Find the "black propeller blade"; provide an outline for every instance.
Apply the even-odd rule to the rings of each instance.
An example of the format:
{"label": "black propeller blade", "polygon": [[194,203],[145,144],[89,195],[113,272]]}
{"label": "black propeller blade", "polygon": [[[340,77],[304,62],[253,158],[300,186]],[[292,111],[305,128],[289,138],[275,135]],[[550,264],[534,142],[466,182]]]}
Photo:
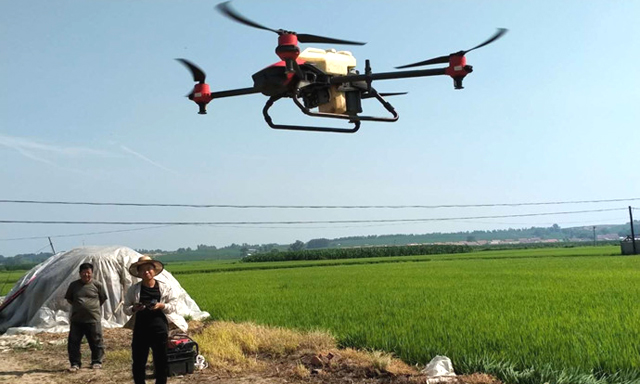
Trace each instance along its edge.
{"label": "black propeller blade", "polygon": [[364,45],[365,43],[331,38],[308,34],[298,34],[294,32],[281,29],[276,30],[271,28],[266,27],[251,20],[243,16],[232,8],[230,5],[231,1],[227,1],[217,5],[216,8],[224,15],[238,22],[254,28],[265,30],[277,33],[279,35],[285,34],[287,33],[296,34],[299,42],[306,43],[326,43],[352,45]]}
{"label": "black propeller blade", "polygon": [[[395,96],[408,94],[408,92],[381,92],[377,94],[380,96],[383,97]],[[371,93],[367,93],[362,96],[362,99],[366,99],[376,97],[375,94]]]}
{"label": "black propeller blade", "polygon": [[498,31],[490,38],[484,42],[466,51],[465,52],[464,50],[465,54],[478,48],[482,47],[491,43],[495,41],[504,35],[508,30],[505,28],[498,28]]}
{"label": "black propeller blade", "polygon": [[497,32],[490,38],[484,42],[470,49],[465,51],[461,51],[444,56],[442,56],[419,62],[401,66],[395,68],[400,69],[419,66],[435,64],[441,64],[448,63],[450,56],[464,56],[469,52],[487,45],[495,41],[504,35],[508,30],[504,28],[499,28]]}
{"label": "black propeller blade", "polygon": [[225,1],[227,2],[219,3],[216,7],[220,12],[236,21],[249,26],[260,29],[271,31],[280,34],[282,31],[275,30],[261,25],[253,21],[248,19],[241,15],[230,6],[230,1]]}
{"label": "black propeller blade", "polygon": [[296,34],[299,42],[306,43],[327,43],[334,44],[355,45],[365,45],[366,43],[331,38],[308,34]]}
{"label": "black propeller blade", "polygon": [[409,93],[407,92],[391,92],[385,93],[381,92],[380,95],[381,96],[385,97],[390,96],[405,95]]}
{"label": "black propeller blade", "polygon": [[[194,81],[200,84],[205,84],[206,74],[201,69],[194,64],[184,59],[179,58],[175,60],[180,62],[188,68],[191,72],[193,76]],[[185,96],[190,99],[193,99],[194,91],[192,90]]]}
{"label": "black propeller blade", "polygon": [[194,81],[199,83],[201,84],[205,83],[206,75],[201,69],[194,64],[184,59],[178,58],[179,59],[175,59],[180,62],[188,68],[191,72],[193,76]]}

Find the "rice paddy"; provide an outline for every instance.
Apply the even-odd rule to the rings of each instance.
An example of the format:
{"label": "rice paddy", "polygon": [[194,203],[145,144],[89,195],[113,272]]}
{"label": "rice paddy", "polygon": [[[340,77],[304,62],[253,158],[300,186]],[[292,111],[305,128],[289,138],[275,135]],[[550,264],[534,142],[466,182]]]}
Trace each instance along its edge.
{"label": "rice paddy", "polygon": [[496,374],[507,382],[530,383],[554,382],[615,383],[637,382],[640,378],[640,307],[636,304],[640,295],[638,257],[615,256],[615,247],[588,248],[500,251],[467,255],[433,256],[407,263],[391,262],[376,264],[361,263],[303,268],[271,269],[177,275],[180,282],[201,307],[217,319],[232,321],[254,321],[258,323],[307,330],[326,330],[333,333],[342,346],[391,352],[410,364],[425,364],[436,355],[447,355],[460,373],[479,371]]}

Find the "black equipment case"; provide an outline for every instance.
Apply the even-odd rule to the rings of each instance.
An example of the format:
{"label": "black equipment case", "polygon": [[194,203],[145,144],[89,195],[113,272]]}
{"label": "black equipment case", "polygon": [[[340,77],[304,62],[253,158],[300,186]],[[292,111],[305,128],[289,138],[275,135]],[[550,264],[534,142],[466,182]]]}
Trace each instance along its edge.
{"label": "black equipment case", "polygon": [[199,348],[197,343],[187,335],[176,335],[169,339],[167,347],[167,356],[168,360],[167,371],[167,376],[174,376],[194,373],[194,367],[197,355],[199,354]]}

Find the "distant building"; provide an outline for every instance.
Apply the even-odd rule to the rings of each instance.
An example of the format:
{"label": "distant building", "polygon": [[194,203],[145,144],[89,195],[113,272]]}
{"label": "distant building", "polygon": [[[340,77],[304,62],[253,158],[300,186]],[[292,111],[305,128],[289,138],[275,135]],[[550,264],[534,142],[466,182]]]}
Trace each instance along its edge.
{"label": "distant building", "polygon": [[621,251],[623,255],[633,255],[634,253],[634,244],[635,242],[635,254],[640,254],[640,238],[636,237],[635,241],[630,237],[632,236],[626,236],[628,237],[621,241]]}

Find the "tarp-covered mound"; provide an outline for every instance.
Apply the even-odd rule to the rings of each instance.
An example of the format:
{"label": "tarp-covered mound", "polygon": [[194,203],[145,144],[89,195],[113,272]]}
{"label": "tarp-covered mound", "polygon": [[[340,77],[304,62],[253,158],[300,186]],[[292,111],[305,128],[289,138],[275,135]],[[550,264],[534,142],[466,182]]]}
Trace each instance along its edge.
{"label": "tarp-covered mound", "polygon": [[[102,247],[79,247],[67,252],[58,253],[32,269],[18,281],[11,291],[7,294],[0,310],[0,334],[16,331],[26,331],[67,332],[69,328],[69,317],[70,305],[64,298],[69,284],[79,278],[79,266],[86,261],[94,265],[93,278],[104,286],[108,298],[102,307],[102,326],[108,328],[124,326],[129,317],[123,313],[124,298],[128,288],[140,280],[128,274],[128,267],[142,255],[132,249],[120,246]],[[198,320],[209,316],[208,312],[203,312],[172,275],[166,269],[155,278],[169,284],[179,297],[177,309],[178,314]]]}

